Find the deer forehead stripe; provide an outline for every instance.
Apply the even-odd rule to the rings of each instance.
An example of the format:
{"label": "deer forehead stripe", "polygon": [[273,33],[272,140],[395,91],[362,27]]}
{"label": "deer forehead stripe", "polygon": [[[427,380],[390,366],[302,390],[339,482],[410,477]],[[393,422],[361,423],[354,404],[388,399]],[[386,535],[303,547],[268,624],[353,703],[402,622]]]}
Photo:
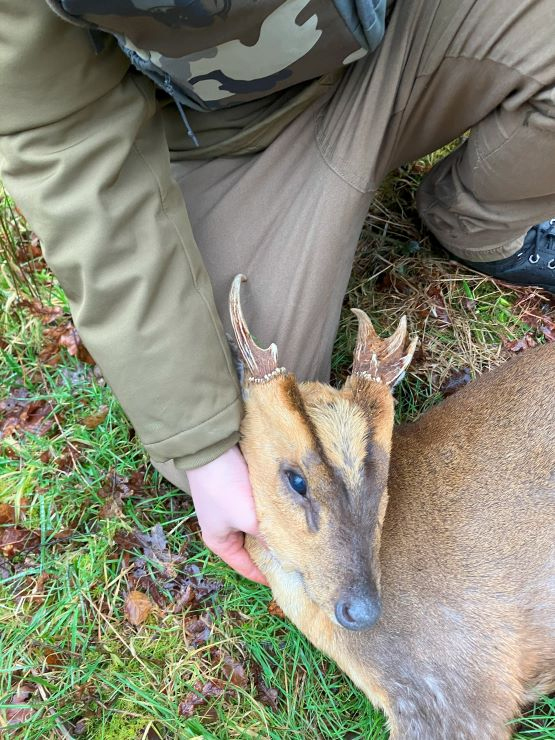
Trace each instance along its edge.
{"label": "deer forehead stripe", "polygon": [[316,408],[313,415],[320,437],[323,442],[328,458],[335,470],[340,472],[350,492],[359,491],[364,484],[364,467],[368,443],[371,433],[369,422],[361,409],[344,399],[339,399],[332,403]]}

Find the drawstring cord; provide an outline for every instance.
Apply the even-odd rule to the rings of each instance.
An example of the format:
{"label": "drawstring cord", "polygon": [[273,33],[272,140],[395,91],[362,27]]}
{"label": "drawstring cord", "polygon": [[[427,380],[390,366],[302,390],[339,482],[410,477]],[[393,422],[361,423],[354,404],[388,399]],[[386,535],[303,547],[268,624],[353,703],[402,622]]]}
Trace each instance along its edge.
{"label": "drawstring cord", "polygon": [[180,102],[174,97],[174,101],[177,107],[181,117],[185,125],[188,134],[191,139],[196,147],[199,147],[200,145],[197,138],[190,125],[184,110]]}
{"label": "drawstring cord", "polygon": [[162,83],[159,83],[162,88],[168,93],[175,103],[188,134],[196,147],[201,147],[196,136],[190,125],[182,105],[177,98],[172,83],[171,78],[166,74]]}

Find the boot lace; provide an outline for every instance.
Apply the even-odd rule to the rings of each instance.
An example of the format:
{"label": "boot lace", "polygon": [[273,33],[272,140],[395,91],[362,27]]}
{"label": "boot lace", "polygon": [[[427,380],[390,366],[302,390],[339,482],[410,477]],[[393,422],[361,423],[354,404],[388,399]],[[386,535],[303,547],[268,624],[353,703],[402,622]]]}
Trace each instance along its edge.
{"label": "boot lace", "polygon": [[[542,253],[544,249],[555,249],[555,218],[553,218],[535,227],[535,237],[531,245],[531,250],[528,256],[528,261],[532,264],[537,264],[542,257]],[[547,268],[551,270],[555,270],[555,257],[552,257],[547,264]],[[516,257],[520,257],[524,255],[527,250],[523,250]],[[548,257],[550,255],[543,255]]]}

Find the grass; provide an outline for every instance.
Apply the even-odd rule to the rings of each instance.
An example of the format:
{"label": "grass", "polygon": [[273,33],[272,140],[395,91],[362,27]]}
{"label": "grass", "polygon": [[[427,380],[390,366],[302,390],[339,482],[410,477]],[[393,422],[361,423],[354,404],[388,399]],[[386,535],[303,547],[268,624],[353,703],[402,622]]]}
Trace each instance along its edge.
{"label": "grass", "polygon": [[[29,739],[71,737],[126,740],[164,738],[236,738],[379,739],[387,737],[384,721],[352,683],[271,607],[269,590],[241,579],[203,548],[188,497],[162,481],[150,467],[140,444],[113,395],[73,339],[60,348],[60,337],[68,338],[65,296],[40,258],[38,247],[7,195],[0,202],[4,252],[0,276],[2,303],[0,397],[12,404],[3,410],[4,421],[14,414],[14,430],[0,438],[0,534],[17,526],[24,541],[0,552],[0,729],[12,717],[6,733]],[[349,306],[363,307],[381,330],[391,329],[404,312],[422,341],[415,361],[398,393],[397,418],[413,419],[451,387],[508,358],[517,341],[544,342],[543,326],[555,318],[555,307],[545,294],[530,289],[514,290],[479,276],[449,261],[420,227],[411,198],[419,180],[433,160],[429,158],[391,175],[373,206],[361,240],[334,353],[333,380],[339,383],[347,374],[356,330]],[[515,725],[516,738],[555,738],[555,701],[545,698]],[[132,625],[125,610],[132,590],[147,592],[152,607],[147,619]],[[150,548],[138,542],[136,532],[155,535],[160,524],[166,539]],[[207,701],[194,705],[205,694]]]}

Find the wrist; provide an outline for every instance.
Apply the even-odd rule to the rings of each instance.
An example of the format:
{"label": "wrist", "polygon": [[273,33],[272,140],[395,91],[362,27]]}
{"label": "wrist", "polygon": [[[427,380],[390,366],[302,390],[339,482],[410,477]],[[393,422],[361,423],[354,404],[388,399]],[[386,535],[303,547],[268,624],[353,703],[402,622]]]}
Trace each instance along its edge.
{"label": "wrist", "polygon": [[204,486],[205,482],[212,481],[228,477],[232,469],[238,465],[245,465],[241,453],[237,444],[235,444],[213,460],[203,465],[186,471],[189,484],[193,496],[195,491]]}

